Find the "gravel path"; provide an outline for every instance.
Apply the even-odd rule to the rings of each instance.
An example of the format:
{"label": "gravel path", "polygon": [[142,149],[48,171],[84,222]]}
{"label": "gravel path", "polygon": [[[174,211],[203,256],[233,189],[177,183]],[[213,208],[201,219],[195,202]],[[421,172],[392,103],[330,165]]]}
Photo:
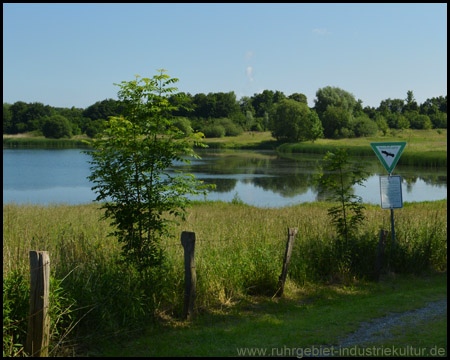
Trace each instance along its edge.
{"label": "gravel path", "polygon": [[423,320],[430,320],[437,317],[445,315],[447,311],[447,299],[427,303],[424,307],[417,309],[400,313],[390,313],[386,316],[361,323],[359,328],[354,332],[339,341],[338,346],[343,347],[349,347],[366,343],[378,342],[391,337],[390,330],[394,327],[404,324],[409,326],[413,326]]}

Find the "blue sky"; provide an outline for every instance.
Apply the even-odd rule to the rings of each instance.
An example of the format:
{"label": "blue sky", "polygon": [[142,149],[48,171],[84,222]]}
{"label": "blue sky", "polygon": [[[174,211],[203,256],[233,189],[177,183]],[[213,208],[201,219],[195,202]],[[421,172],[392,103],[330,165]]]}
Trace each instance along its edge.
{"label": "blue sky", "polygon": [[281,90],[286,96],[296,92],[306,94],[310,106],[314,106],[315,93],[320,87],[336,86],[350,92],[366,106],[378,106],[382,100],[389,98],[405,99],[408,89],[413,91],[417,102],[421,103],[428,98],[447,94],[447,4],[238,4],[88,4],[12,4],[3,4],[3,102],[40,102],[58,107],[86,107],[105,98],[117,98],[118,87],[112,84],[134,79],[135,74],[150,77],[156,74],[156,69],[165,68],[170,76],[178,78],[177,89],[191,94],[234,91],[238,99],[266,90]]}

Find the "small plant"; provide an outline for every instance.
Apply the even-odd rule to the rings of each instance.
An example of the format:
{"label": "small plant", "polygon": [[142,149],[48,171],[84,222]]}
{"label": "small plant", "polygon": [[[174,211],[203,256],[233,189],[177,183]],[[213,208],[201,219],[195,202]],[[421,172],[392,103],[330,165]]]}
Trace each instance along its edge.
{"label": "small plant", "polygon": [[23,349],[26,341],[27,321],[27,316],[29,308],[29,287],[24,276],[17,272],[12,272],[8,277],[4,278],[3,285],[3,357],[10,357],[23,355]]}
{"label": "small plant", "polygon": [[243,205],[244,203],[242,199],[240,197],[237,191],[234,195],[233,199],[232,199],[231,203],[237,205]]}
{"label": "small plant", "polygon": [[368,175],[359,164],[349,162],[347,149],[341,148],[333,152],[329,152],[325,155],[323,164],[320,170],[318,177],[319,192],[325,193],[326,197],[328,201],[336,202],[339,204],[328,209],[328,214],[332,219],[332,223],[335,227],[339,236],[336,245],[337,256],[341,261],[338,266],[340,272],[347,272],[351,262],[350,256],[351,240],[355,238],[358,227],[364,222],[365,218],[363,213],[364,207],[361,197],[354,194],[352,187],[357,184],[362,186]]}

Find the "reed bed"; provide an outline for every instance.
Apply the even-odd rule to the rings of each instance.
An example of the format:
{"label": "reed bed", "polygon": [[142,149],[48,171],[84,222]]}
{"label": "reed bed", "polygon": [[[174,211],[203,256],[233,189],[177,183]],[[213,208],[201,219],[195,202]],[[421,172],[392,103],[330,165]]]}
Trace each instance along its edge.
{"label": "reed bed", "polygon": [[28,148],[49,149],[83,148],[81,149],[90,148],[90,146],[85,143],[80,139],[75,138],[73,139],[54,139],[42,137],[3,137],[3,148],[13,149],[17,148],[24,149]]}
{"label": "reed bed", "polygon": [[[81,320],[68,338],[75,339],[77,343],[90,343],[99,332],[111,334],[120,329],[136,327],[165,314],[177,317],[182,314],[184,287],[183,250],[180,241],[181,231],[196,232],[197,310],[202,311],[217,305],[229,304],[243,296],[254,295],[274,296],[281,270],[288,227],[298,227],[289,273],[290,283],[298,285],[372,279],[380,228],[390,229],[390,212],[371,205],[366,206],[366,223],[352,243],[349,254],[350,260],[342,264],[336,257],[336,234],[327,215],[328,203],[308,203],[282,208],[258,208],[241,204],[217,202],[197,202],[190,208],[185,221],[172,229],[173,237],[162,240],[166,256],[163,266],[144,277],[120,261],[120,246],[115,238],[107,236],[111,229],[107,220],[101,220],[103,212],[97,204],[71,206],[65,205],[40,206],[7,204],[3,206],[3,279],[16,279],[21,285],[22,293],[6,292],[7,300],[20,295],[26,302],[26,284],[28,277],[28,250],[45,250],[49,252],[52,278],[57,279],[60,303],[72,309],[70,320],[62,321],[65,325]],[[396,254],[387,248],[387,255],[396,272],[415,273],[431,270],[445,271],[447,262],[447,200],[432,202],[406,203],[404,208],[395,211],[397,246]],[[55,325],[56,341],[64,332]],[[12,322],[21,320],[19,314],[15,314],[16,319],[8,318]],[[26,319],[26,313],[20,315]]]}

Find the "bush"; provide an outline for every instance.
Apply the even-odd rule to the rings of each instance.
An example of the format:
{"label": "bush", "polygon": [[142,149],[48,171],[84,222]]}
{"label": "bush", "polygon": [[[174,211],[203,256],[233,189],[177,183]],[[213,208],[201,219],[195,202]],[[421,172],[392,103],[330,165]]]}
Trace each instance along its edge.
{"label": "bush", "polygon": [[236,136],[240,135],[243,131],[242,127],[234,123],[233,122],[232,120],[227,118],[222,118],[224,119],[219,119],[215,124],[215,125],[219,125],[224,127],[225,131],[225,136]]}
{"label": "bush", "polygon": [[357,117],[354,121],[354,133],[356,137],[365,137],[374,135],[377,133],[378,129],[377,123],[366,116],[359,116],[361,117]]}
{"label": "bush", "polygon": [[182,117],[177,117],[173,122],[173,126],[174,126],[181,131],[184,135],[184,136],[188,136],[192,134],[193,133],[193,129],[192,129],[190,120],[188,118]]}
{"label": "bush", "polygon": [[52,115],[54,116],[48,117],[44,120],[44,124],[42,130],[43,135],[47,138],[54,138],[56,139],[66,137],[72,137],[72,132],[71,125],[68,119],[60,115]]}
{"label": "bush", "polygon": [[210,124],[212,125],[207,125],[204,127],[202,132],[203,132],[206,138],[211,138],[216,137],[221,138],[219,137],[224,137],[226,133],[225,129],[222,125],[216,124]]}
{"label": "bush", "polygon": [[447,128],[447,113],[439,112],[431,116],[430,119],[432,123],[434,128]]}

